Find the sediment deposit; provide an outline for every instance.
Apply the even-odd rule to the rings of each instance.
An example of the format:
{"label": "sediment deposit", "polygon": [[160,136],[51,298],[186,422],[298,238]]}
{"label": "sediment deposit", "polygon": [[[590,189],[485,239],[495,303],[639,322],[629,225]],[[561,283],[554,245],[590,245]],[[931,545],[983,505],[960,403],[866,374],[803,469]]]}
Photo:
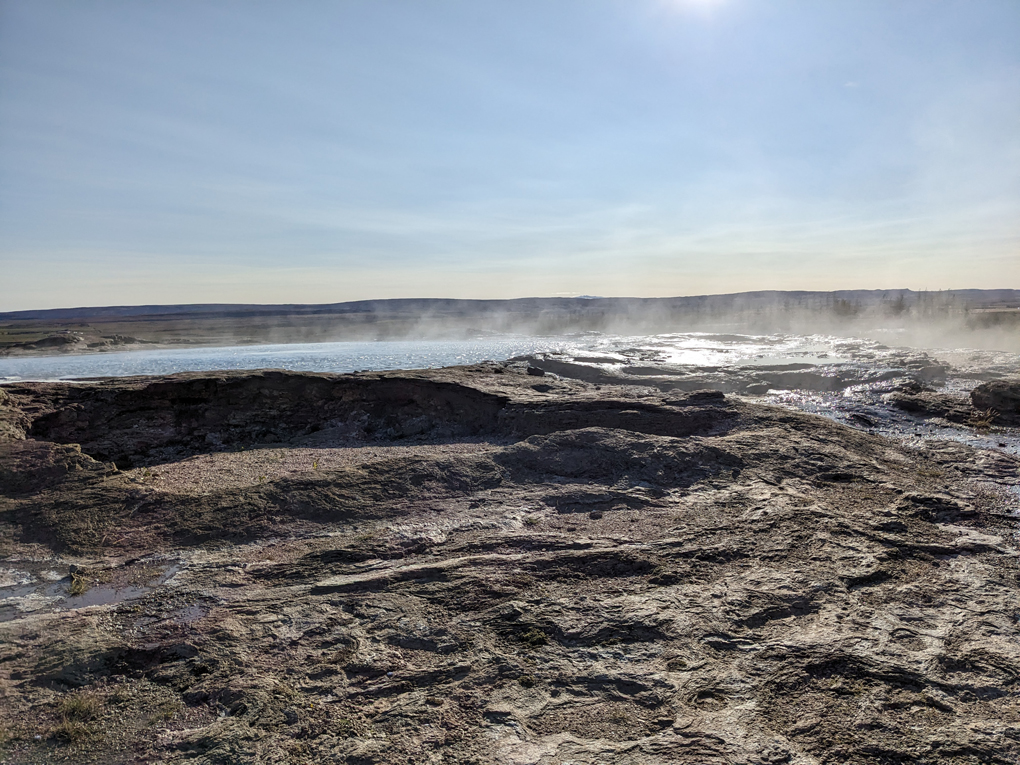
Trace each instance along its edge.
{"label": "sediment deposit", "polygon": [[8,762],[612,763],[1016,763],[1020,757],[1020,562],[1015,545],[1018,460],[1006,454],[945,441],[919,450],[818,417],[760,405],[730,394],[567,379],[522,361],[429,371],[334,376],[277,372],[200,374],[68,384],[27,383],[0,387],[0,519],[3,523],[0,748]]}

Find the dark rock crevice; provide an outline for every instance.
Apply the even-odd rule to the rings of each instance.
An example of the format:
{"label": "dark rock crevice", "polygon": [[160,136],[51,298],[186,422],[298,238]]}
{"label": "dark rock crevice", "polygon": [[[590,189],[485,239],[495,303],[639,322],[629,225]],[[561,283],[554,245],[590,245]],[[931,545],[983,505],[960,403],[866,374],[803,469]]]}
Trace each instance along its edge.
{"label": "dark rock crevice", "polygon": [[577,398],[550,400],[530,390],[514,398],[459,382],[405,374],[341,375],[271,371],[205,374],[187,373],[167,377],[98,381],[90,384],[26,383],[7,386],[6,398],[13,430],[37,441],[81,445],[82,452],[101,462],[113,462],[121,469],[177,460],[191,455],[261,445],[283,445],[317,433],[335,441],[391,442],[403,439],[488,437],[517,438],[596,426],[678,437],[711,432],[732,426],[736,415],[723,399],[694,395],[688,405]]}

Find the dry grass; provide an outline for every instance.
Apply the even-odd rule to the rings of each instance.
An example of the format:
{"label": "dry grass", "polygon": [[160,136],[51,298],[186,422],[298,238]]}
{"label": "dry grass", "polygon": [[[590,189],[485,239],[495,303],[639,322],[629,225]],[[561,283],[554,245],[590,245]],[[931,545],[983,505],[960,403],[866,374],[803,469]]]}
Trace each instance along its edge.
{"label": "dry grass", "polygon": [[83,722],[75,720],[64,720],[51,730],[51,735],[55,738],[66,743],[73,745],[79,745],[91,739],[94,734],[93,730]]}
{"label": "dry grass", "polygon": [[102,700],[93,692],[82,692],[66,696],[58,702],[57,711],[65,721],[86,721],[94,719],[101,713],[103,705]]}
{"label": "dry grass", "polygon": [[991,428],[1000,413],[993,409],[987,409],[985,410],[977,410],[968,420],[968,424],[977,430],[985,431]]}
{"label": "dry grass", "polygon": [[87,723],[99,717],[103,710],[103,702],[95,693],[86,691],[65,696],[57,702],[56,710],[61,718],[60,722],[51,729],[50,733],[52,737],[73,746],[79,746],[95,738],[97,734],[96,730]]}
{"label": "dry grass", "polygon": [[82,569],[71,573],[71,584],[69,588],[69,594],[72,596],[80,596],[87,592],[91,587],[93,581],[90,577],[90,572]]}

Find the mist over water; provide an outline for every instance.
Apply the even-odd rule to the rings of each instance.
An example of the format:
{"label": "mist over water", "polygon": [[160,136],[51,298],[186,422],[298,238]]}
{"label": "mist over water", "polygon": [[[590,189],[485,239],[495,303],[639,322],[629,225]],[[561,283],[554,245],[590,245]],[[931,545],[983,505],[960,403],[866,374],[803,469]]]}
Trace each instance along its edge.
{"label": "mist over water", "polygon": [[81,378],[163,375],[181,372],[227,370],[280,369],[295,371],[340,373],[440,367],[469,364],[566,347],[569,341],[544,338],[507,337],[482,340],[413,340],[254,345],[99,353],[73,356],[59,356],[0,359],[0,382],[62,380]]}
{"label": "mist over water", "polygon": [[[615,386],[635,396],[709,389],[828,417],[847,425],[921,446],[930,441],[957,441],[1020,455],[1020,429],[1001,427],[990,433],[936,417],[921,417],[897,407],[889,396],[912,385],[969,400],[968,393],[983,381],[1017,374],[1020,369],[1020,352],[960,347],[918,348],[905,343],[915,334],[891,329],[855,337],[826,334],[711,332],[681,332],[650,334],[612,334],[593,331],[553,336],[506,335],[466,340],[393,340],[251,345],[0,359],[0,383],[64,380],[227,370],[277,369],[329,373],[434,368],[513,359],[544,369],[539,390],[560,375]],[[932,337],[957,338],[932,331]]]}
{"label": "mist over water", "polygon": [[[465,340],[391,340],[224,346],[207,348],[165,349],[0,359],[0,382],[61,380],[224,370],[279,369],[294,371],[340,373],[441,367],[470,364],[486,360],[498,361],[524,355],[556,353],[585,365],[612,370],[626,370],[642,364],[666,372],[683,369],[692,372],[725,368],[797,366],[832,370],[849,366],[879,370],[896,368],[913,348],[906,343],[888,343],[868,337],[844,337],[826,334],[685,332],[654,334],[610,334],[588,332],[557,336],[538,337],[513,335]],[[1020,368],[1020,354],[1008,351],[942,347],[928,352],[956,367],[1009,372]],[[902,333],[889,333],[890,340],[906,340]]]}

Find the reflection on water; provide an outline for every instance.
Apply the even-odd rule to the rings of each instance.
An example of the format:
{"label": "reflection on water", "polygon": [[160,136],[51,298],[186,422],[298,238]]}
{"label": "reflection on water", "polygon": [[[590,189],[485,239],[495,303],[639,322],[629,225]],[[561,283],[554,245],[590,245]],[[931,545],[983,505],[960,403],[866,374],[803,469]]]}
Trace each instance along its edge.
{"label": "reflection on water", "polygon": [[[639,359],[643,362],[696,367],[716,367],[746,365],[778,365],[796,363],[813,364],[834,363],[848,359],[838,350],[844,339],[831,337],[777,334],[769,336],[697,333],[672,333],[652,336],[622,337],[606,336],[590,344],[593,350],[616,351],[621,361]],[[856,346],[867,341],[851,341]],[[885,347],[872,342],[875,347]]]}
{"label": "reflection on water", "polygon": [[[899,365],[913,349],[887,346],[874,340],[817,335],[775,334],[771,335],[684,333],[637,336],[586,334],[560,337],[503,336],[470,340],[418,340],[262,345],[132,351],[69,356],[9,358],[0,359],[0,381],[65,379],[169,374],[188,371],[236,370],[267,368],[334,373],[429,368],[468,364],[544,352],[561,352],[583,363],[612,366],[643,364],[700,368],[807,365],[813,366],[852,365],[885,368]],[[1006,372],[1020,370],[1018,354],[960,349],[946,349],[930,353],[964,371],[970,368]]]}

